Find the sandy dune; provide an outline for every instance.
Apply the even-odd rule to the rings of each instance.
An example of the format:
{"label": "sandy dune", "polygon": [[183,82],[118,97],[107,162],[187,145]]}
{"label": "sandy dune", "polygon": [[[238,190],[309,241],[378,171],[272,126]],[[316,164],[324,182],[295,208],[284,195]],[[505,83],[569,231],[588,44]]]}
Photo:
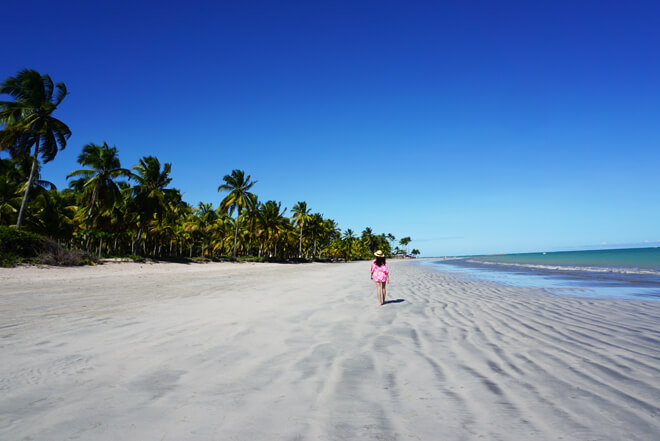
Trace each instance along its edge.
{"label": "sandy dune", "polygon": [[369,263],[288,265],[266,264],[114,264],[88,268],[58,269],[30,268],[0,269],[0,440],[200,440],[660,440],[660,302],[598,300],[555,296],[543,292],[462,279],[408,262],[390,262],[392,277],[389,299],[396,301],[379,308],[368,274]]}

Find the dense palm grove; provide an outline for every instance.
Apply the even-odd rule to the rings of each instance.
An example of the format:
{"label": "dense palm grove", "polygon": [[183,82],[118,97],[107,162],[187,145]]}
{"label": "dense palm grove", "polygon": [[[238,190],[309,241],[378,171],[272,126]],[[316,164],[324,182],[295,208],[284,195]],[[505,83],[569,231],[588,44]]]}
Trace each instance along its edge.
{"label": "dense palm grove", "polygon": [[67,93],[64,83],[53,84],[49,76],[27,69],[8,79],[0,87],[0,94],[12,96],[13,101],[0,101],[0,151],[8,152],[8,157],[0,160],[0,226],[11,226],[52,238],[67,248],[84,250],[100,256],[150,256],[158,258],[206,258],[251,256],[276,260],[291,259],[357,259],[370,257],[377,248],[388,254],[405,254],[411,238],[407,237],[398,240],[391,234],[376,234],[368,227],[359,235],[349,229],[342,232],[336,222],[312,211],[303,200],[295,204],[290,212],[277,201],[260,201],[252,188],[257,182],[241,170],[234,170],[222,178],[218,188],[221,203],[215,209],[212,203],[202,203],[194,207],[183,201],[180,190],[170,187],[172,163],[161,163],[155,156],[145,156],[130,168],[123,168],[116,147],[91,143],[83,146],[78,158],[80,169],[68,173],[69,188],[60,190],[40,176],[40,162],[52,161],[60,150],[65,148],[72,131],[52,115]]}

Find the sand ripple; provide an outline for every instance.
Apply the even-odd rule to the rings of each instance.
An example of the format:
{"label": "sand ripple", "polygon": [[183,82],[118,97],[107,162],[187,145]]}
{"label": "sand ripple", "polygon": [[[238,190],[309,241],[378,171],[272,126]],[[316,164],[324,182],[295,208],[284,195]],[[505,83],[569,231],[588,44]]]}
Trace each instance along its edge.
{"label": "sand ripple", "polygon": [[57,270],[34,269],[0,270],[0,439],[171,440],[657,440],[660,433],[660,302],[604,300],[551,295],[540,291],[464,279],[407,262],[391,262],[390,304],[378,307],[374,285],[367,279],[368,263],[295,265],[120,265],[83,269]]}

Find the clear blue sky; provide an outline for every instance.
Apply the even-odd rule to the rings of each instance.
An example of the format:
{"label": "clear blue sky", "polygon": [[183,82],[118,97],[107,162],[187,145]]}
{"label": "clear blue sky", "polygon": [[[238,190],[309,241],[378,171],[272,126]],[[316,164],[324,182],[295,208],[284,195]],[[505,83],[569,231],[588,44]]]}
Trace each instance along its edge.
{"label": "clear blue sky", "polygon": [[357,233],[369,225],[376,232],[413,237],[412,246],[428,256],[574,249],[660,243],[660,7],[657,1],[604,1],[308,2],[25,1],[2,4],[3,42],[0,80],[30,67],[66,83],[70,93],[56,114],[73,132],[66,149],[43,168],[43,176],[63,189],[82,146],[90,142],[117,145],[123,166],[132,167],[141,156],[152,155],[172,164],[173,186],[181,190],[187,203],[220,202],[217,187],[233,168],[243,169],[259,182],[253,188],[262,201],[273,199],[290,208],[299,200]]}

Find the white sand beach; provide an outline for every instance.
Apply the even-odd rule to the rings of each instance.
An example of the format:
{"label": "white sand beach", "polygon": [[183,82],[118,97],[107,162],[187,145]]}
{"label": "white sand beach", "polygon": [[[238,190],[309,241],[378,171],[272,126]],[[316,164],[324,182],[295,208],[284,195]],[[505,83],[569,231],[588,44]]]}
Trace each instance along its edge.
{"label": "white sand beach", "polygon": [[274,264],[109,264],[93,267],[0,269],[0,440],[111,440],[202,440],[660,440],[660,302],[587,299],[458,278],[409,261],[390,261],[392,280],[386,306],[378,306],[374,284],[369,279],[369,263],[284,265]]}

